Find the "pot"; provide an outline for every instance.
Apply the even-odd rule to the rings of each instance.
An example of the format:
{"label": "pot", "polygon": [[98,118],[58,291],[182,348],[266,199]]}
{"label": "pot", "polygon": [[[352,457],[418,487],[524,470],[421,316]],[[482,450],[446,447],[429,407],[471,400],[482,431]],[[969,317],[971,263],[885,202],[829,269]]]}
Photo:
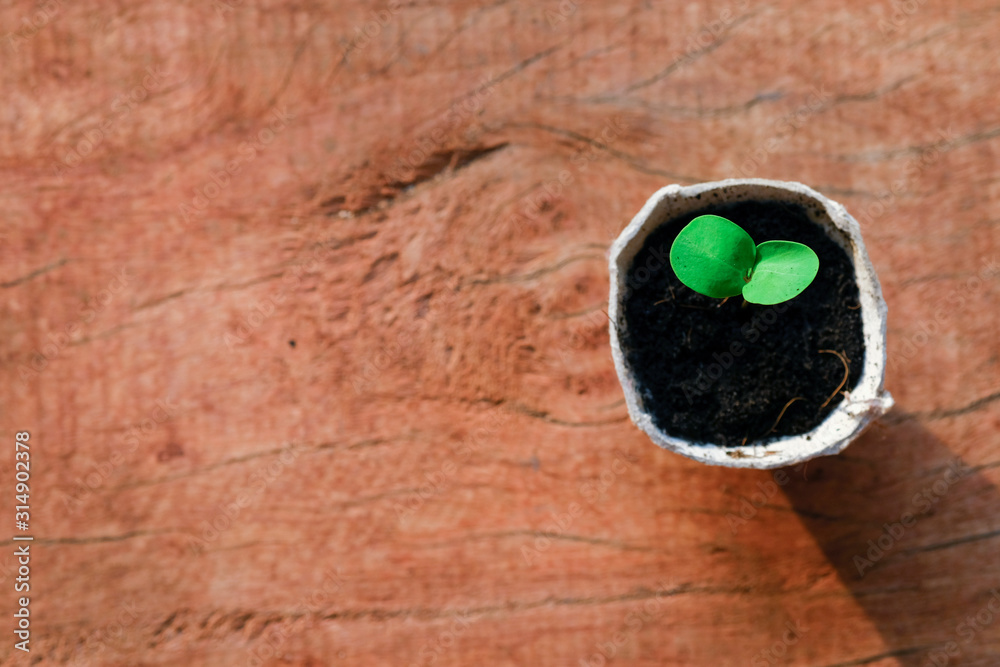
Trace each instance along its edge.
{"label": "pot", "polygon": [[[878,279],[867,253],[858,223],[843,206],[800,183],[755,179],[731,179],[688,186],[670,185],[659,190],[651,197],[611,246],[609,259],[610,279],[609,315],[612,355],[632,421],[659,446],[705,464],[744,468],[771,469],[800,463],[815,457],[839,453],[860,435],[870,423],[885,414],[893,405],[893,398],[884,388],[886,361],[886,326],[887,310]],[[857,382],[844,393],[844,398],[811,431],[777,438],[758,437],[738,446],[728,446],[696,441],[668,433],[658,425],[651,408],[649,394],[629,361],[629,350],[622,347],[630,338],[625,312],[633,289],[627,280],[634,260],[651,234],[666,223],[713,206],[736,205],[758,202],[792,205],[805,211],[811,221],[819,225],[828,237],[843,249],[853,266],[860,311],[860,332],[863,340],[864,360]],[[664,424],[664,414],[659,414],[659,422]]]}

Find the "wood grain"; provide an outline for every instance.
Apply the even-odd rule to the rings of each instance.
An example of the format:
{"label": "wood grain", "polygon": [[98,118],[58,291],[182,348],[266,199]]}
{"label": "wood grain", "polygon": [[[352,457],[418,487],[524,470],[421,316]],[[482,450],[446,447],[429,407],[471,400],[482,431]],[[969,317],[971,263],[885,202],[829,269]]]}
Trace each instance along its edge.
{"label": "wood grain", "polygon": [[[0,12],[4,117],[0,124],[2,345],[0,494],[13,514],[13,433],[27,429],[32,441],[32,653],[13,649],[14,542],[3,536],[0,663],[17,665],[997,665],[1000,657],[1000,614],[988,608],[1000,587],[1000,348],[999,112],[996,105],[998,8],[988,3],[600,2],[298,2],[108,3],[8,2]],[[628,419],[609,351],[606,316],[608,245],[651,193],[662,186],[736,176],[799,180],[840,201],[859,219],[890,308],[888,385],[899,407],[842,455],[782,473],[707,468],[657,449]]]}

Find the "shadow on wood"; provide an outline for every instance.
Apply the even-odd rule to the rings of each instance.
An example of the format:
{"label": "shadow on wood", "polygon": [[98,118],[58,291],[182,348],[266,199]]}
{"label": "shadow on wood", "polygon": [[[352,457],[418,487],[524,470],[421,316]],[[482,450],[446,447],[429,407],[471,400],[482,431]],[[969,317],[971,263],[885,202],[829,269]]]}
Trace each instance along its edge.
{"label": "shadow on wood", "polygon": [[914,418],[896,409],[840,456],[813,460],[782,489],[842,581],[885,641],[886,652],[837,665],[858,665],[891,658],[908,667],[952,664],[988,655],[1000,618],[1000,562],[995,557],[997,531],[981,530],[985,520],[1000,513],[1000,493],[977,468],[968,466]]}

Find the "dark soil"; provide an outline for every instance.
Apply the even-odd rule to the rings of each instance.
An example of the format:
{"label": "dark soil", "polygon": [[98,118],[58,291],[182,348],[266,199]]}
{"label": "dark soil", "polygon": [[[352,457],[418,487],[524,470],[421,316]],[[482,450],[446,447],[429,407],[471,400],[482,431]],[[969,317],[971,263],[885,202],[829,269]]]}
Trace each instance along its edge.
{"label": "dark soil", "polygon": [[[670,435],[709,445],[736,446],[810,432],[844,399],[840,392],[824,407],[820,407],[844,379],[844,364],[838,356],[820,350],[837,350],[848,359],[849,379],[841,391],[853,389],[862,375],[864,343],[855,274],[850,257],[800,206],[770,201],[752,201],[707,207],[665,223],[650,235],[631,266],[619,337],[627,360],[639,384],[641,400],[659,428]],[[802,294],[782,304],[763,306],[745,302],[739,296],[723,301],[698,294],[680,283],[669,264],[669,250],[679,231],[695,217],[705,214],[722,215],[744,228],[757,243],[780,238],[810,245],[821,261],[817,278]]]}

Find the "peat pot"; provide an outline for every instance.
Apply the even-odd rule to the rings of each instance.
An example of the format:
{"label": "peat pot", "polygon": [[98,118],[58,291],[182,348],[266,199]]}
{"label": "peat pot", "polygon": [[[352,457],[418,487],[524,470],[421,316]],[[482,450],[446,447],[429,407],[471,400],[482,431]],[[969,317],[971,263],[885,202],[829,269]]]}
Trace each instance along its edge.
{"label": "peat pot", "polygon": [[[615,241],[610,249],[610,338],[615,366],[633,422],[659,446],[706,464],[764,469],[781,467],[840,452],[892,406],[894,400],[884,388],[887,308],[857,222],[840,204],[799,183],[752,179],[734,179],[687,186],[669,185],[654,194]],[[694,292],[679,282],[669,262],[670,247],[680,230],[698,215],[719,214],[744,228],[757,243],[779,239],[806,243],[816,252],[821,263],[815,280],[802,293],[786,302],[767,306],[745,302],[740,296],[717,300]]]}

